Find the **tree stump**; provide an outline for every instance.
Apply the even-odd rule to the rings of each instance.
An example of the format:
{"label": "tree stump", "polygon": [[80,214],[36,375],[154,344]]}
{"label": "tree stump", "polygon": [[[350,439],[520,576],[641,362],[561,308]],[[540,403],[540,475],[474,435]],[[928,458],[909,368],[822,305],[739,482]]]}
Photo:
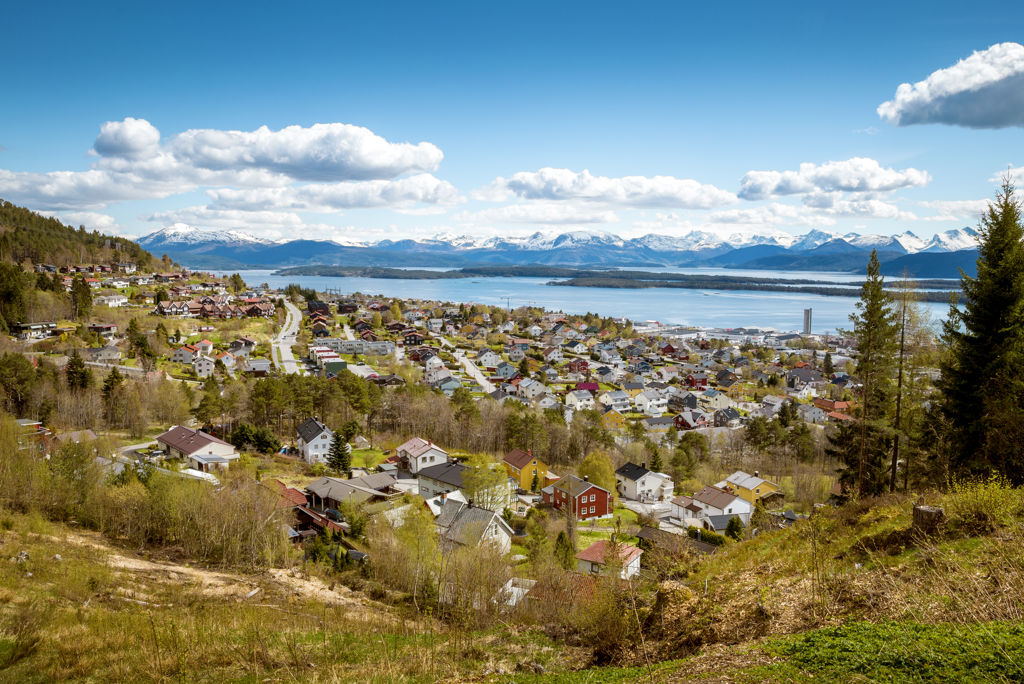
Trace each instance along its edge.
{"label": "tree stump", "polygon": [[933,535],[940,531],[945,522],[945,517],[944,510],[939,507],[920,505],[915,505],[913,509],[913,514],[912,531],[918,534],[929,536]]}

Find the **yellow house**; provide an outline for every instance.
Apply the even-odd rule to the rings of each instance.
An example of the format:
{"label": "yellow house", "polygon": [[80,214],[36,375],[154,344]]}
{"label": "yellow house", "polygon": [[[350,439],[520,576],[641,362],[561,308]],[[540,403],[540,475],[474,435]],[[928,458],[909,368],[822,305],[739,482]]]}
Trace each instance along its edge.
{"label": "yellow house", "polygon": [[509,476],[515,479],[519,488],[528,491],[534,488],[534,481],[536,478],[536,490],[543,488],[547,482],[548,470],[546,464],[534,457],[530,451],[516,449],[509,452],[503,459],[503,464]]}
{"label": "yellow house", "polygon": [[759,478],[759,474],[756,470],[753,476],[741,471],[737,471],[715,486],[730,491],[741,498],[751,503],[756,503],[759,499],[763,499],[781,491],[778,484]]}
{"label": "yellow house", "polygon": [[625,428],[626,424],[626,420],[622,413],[615,409],[609,408],[602,415],[602,422],[605,428],[609,430],[621,430]]}

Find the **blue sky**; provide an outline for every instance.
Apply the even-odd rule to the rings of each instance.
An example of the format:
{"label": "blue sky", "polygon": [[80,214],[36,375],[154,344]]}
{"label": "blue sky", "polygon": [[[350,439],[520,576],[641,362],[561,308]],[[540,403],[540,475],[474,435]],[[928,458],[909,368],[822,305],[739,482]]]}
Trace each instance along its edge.
{"label": "blue sky", "polygon": [[1024,46],[1024,10],[963,3],[891,3],[822,8],[821,3],[744,3],[700,8],[687,3],[469,3],[249,4],[105,3],[100,10],[81,3],[22,3],[5,9],[4,95],[0,109],[0,197],[104,230],[137,236],[178,222],[203,228],[232,228],[271,238],[308,237],[355,240],[461,234],[483,237],[583,229],[624,235],[828,230],[893,234],[910,230],[921,236],[977,222],[978,212],[1007,168],[1024,179]]}

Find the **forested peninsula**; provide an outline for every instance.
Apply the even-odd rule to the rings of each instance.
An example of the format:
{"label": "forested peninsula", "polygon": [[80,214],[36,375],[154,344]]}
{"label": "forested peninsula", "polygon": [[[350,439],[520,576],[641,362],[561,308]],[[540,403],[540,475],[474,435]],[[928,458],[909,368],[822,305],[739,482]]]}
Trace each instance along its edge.
{"label": "forested peninsula", "polygon": [[[860,284],[855,282],[833,282],[824,280],[773,278],[746,276],[664,273],[643,271],[578,269],[535,265],[519,266],[491,266],[469,267],[444,271],[374,267],[313,265],[280,269],[274,275],[293,275],[423,280],[458,279],[486,277],[542,277],[559,278],[546,284],[556,286],[618,288],[628,289],[665,288],[792,292],[828,296],[856,297],[860,295]],[[936,302],[948,302],[953,295],[959,296],[959,289],[953,289],[951,281],[938,279],[913,281],[921,301]]]}

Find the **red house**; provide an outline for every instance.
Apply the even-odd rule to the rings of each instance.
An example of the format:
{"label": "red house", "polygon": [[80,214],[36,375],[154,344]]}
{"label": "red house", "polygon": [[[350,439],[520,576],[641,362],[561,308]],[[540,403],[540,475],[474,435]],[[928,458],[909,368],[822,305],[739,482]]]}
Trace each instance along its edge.
{"label": "red house", "polygon": [[571,372],[577,373],[583,375],[587,374],[589,370],[589,363],[586,359],[572,359],[568,364],[568,367]]}
{"label": "red house", "polygon": [[554,484],[542,489],[543,500],[551,505],[556,509],[572,515],[578,520],[585,520],[608,516],[612,514],[613,499],[609,491],[591,483],[585,478],[581,479],[573,475],[567,475]]}

